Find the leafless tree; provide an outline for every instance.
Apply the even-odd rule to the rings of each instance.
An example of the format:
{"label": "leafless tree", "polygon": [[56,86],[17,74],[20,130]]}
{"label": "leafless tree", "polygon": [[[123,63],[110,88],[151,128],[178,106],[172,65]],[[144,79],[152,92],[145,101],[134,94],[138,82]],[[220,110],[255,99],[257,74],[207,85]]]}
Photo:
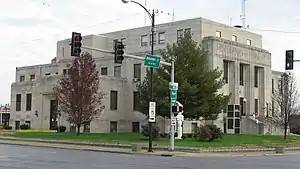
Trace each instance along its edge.
{"label": "leafless tree", "polygon": [[295,79],[291,74],[285,73],[281,76],[281,81],[278,86],[277,90],[274,90],[274,92],[272,96],[272,100],[271,109],[272,114],[268,119],[273,123],[283,128],[284,130],[284,138],[285,140],[287,136],[287,132],[290,121],[291,116],[299,114],[300,108],[299,100],[300,96],[298,90]]}
{"label": "leafless tree", "polygon": [[102,101],[104,94],[102,90],[100,90],[100,82],[99,73],[96,67],[96,65],[92,57],[89,53],[83,53],[82,55],[74,60],[71,67],[68,71],[68,73],[61,78],[58,83],[53,89],[56,94],[59,104],[59,108],[63,113],[67,120],[71,124],[75,124],[77,128],[77,136],[80,132],[80,128],[83,124],[88,123],[98,116],[100,112],[105,108]]}

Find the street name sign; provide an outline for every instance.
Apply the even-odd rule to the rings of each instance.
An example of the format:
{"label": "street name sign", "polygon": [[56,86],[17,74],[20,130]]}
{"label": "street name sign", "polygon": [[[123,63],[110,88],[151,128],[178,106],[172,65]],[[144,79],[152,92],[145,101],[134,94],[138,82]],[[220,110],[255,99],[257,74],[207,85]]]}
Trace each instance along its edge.
{"label": "street name sign", "polygon": [[145,66],[147,67],[158,68],[160,67],[160,57],[158,56],[146,54],[145,56],[144,65]]}

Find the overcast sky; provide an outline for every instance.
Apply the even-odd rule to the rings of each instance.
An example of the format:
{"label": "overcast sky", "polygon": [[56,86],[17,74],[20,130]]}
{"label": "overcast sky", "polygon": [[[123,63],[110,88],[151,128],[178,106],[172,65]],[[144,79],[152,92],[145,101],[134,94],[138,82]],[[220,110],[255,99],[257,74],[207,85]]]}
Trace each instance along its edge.
{"label": "overcast sky", "polygon": [[[14,0],[6,1],[2,0],[0,8],[0,29],[2,33],[0,43],[2,63],[0,75],[1,80],[0,87],[0,104],[9,103],[10,97],[10,85],[15,79],[15,67],[36,64],[49,63],[51,59],[55,57],[56,51],[56,41],[61,39],[70,38],[72,31],[78,31],[83,33],[83,35],[92,34],[97,34],[110,31],[142,26],[144,26],[144,14],[143,9],[134,4],[124,4],[119,0]],[[252,31],[263,35],[263,48],[269,50],[272,54],[272,69],[284,71],[284,54],[286,49],[295,49],[296,59],[300,59],[298,55],[300,52],[300,14],[299,8],[300,4],[300,0],[247,0],[247,23]],[[175,20],[179,20],[197,17],[202,17],[227,24],[230,24],[230,18],[232,18],[232,24],[241,24],[240,18],[241,8],[241,0],[148,0],[147,5],[147,9],[158,9],[165,12],[157,16],[157,22],[160,23],[172,21],[172,16],[167,14],[175,11]],[[300,63],[295,65],[295,72],[299,71],[298,67]],[[135,0],[144,4],[146,0]],[[282,32],[270,31],[265,30],[282,30]],[[300,77],[300,72],[297,76]]]}

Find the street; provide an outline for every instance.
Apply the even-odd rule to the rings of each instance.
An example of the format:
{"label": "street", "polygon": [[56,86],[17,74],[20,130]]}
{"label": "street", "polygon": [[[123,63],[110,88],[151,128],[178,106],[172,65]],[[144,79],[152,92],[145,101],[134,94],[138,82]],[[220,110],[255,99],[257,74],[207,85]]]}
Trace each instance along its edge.
{"label": "street", "polygon": [[115,154],[95,152],[81,151],[45,148],[27,147],[4,145],[0,145],[0,168],[11,169],[51,169],[55,168],[66,169],[84,169],[82,168],[94,169],[168,169],[174,168],[181,169],[197,169],[201,168],[206,169],[216,169],[220,168],[225,169],[280,169],[284,168],[295,169],[299,169],[299,164],[300,156],[292,155],[294,156],[275,156],[253,157],[196,157],[167,157],[153,156],[131,155]]}

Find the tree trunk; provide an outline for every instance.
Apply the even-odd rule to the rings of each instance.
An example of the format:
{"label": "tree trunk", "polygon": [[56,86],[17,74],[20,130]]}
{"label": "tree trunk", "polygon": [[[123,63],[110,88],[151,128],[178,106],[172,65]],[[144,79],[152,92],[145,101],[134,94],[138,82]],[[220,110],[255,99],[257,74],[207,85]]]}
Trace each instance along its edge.
{"label": "tree trunk", "polygon": [[77,136],[81,135],[80,134],[80,127],[82,126],[78,125],[77,126]]}
{"label": "tree trunk", "polygon": [[287,132],[288,124],[286,122],[284,125],[284,140],[286,140],[287,136]]}

